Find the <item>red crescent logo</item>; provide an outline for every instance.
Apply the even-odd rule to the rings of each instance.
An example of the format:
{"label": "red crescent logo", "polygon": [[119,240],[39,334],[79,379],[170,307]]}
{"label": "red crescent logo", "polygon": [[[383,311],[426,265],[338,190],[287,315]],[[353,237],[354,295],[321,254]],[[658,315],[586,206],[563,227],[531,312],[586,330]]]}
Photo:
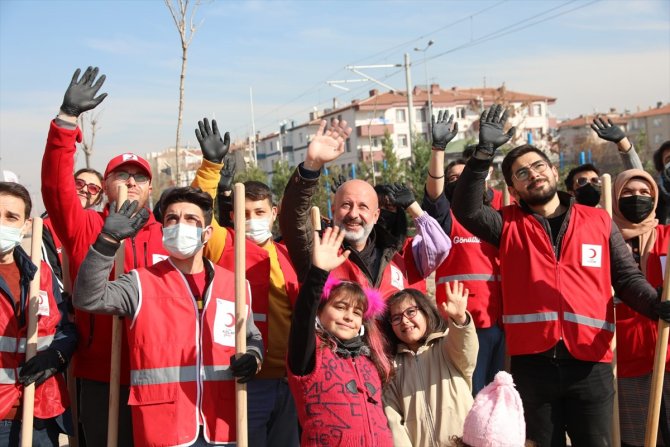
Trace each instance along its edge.
{"label": "red crescent logo", "polygon": [[225,326],[228,327],[233,327],[235,323],[235,318],[233,314],[231,313],[227,313],[226,315],[230,317],[230,323],[228,324],[224,323]]}
{"label": "red crescent logo", "polygon": [[588,257],[592,259],[596,257],[596,250],[592,248],[593,249],[589,249],[589,250],[592,254]]}

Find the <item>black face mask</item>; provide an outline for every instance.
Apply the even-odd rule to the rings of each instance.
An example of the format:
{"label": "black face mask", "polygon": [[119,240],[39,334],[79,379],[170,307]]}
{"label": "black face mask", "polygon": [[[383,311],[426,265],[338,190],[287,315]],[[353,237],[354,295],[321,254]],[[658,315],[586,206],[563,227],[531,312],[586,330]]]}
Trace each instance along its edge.
{"label": "black face mask", "polygon": [[646,219],[651,213],[654,207],[654,198],[646,196],[634,195],[633,196],[623,197],[619,199],[619,208],[623,216],[632,223],[639,223]]}
{"label": "black face mask", "polygon": [[574,191],[576,200],[579,204],[594,207],[599,203],[601,195],[601,188],[593,185],[589,183],[579,188]]}
{"label": "black face mask", "polygon": [[444,192],[446,196],[449,201],[452,201],[453,195],[456,185],[457,181],[454,181],[447,183],[444,188]]}

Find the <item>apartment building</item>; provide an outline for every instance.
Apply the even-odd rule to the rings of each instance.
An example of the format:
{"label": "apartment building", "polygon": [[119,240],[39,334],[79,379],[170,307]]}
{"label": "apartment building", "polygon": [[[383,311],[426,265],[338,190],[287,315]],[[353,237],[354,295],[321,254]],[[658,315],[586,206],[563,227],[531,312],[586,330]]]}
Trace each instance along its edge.
{"label": "apartment building", "polygon": [[633,114],[630,118],[630,123],[628,129],[629,137],[636,142],[638,153],[646,160],[651,160],[652,154],[662,144],[666,141],[670,141],[670,104],[663,105],[660,101],[655,107]]}
{"label": "apartment building", "polygon": [[367,98],[354,100],[348,104],[327,109],[320,113],[312,112],[308,121],[298,124],[293,122],[282,125],[279,131],[258,138],[257,147],[258,166],[271,176],[274,163],[281,159],[288,161],[290,166],[295,166],[304,160],[308,144],[318,128],[321,119],[330,120],[334,118],[347,121],[353,130],[351,137],[347,140],[345,153],[334,162],[346,172],[351,173],[359,163],[377,163],[376,170],[380,169],[383,163],[382,142],[386,131],[390,134],[394,144],[394,149],[399,159],[406,160],[412,156],[410,131],[410,122],[414,123],[412,134],[428,139],[430,126],[429,97],[433,116],[444,110],[454,114],[459,125],[459,132],[454,141],[477,138],[479,117],[482,111],[495,103],[502,103],[512,111],[509,124],[517,126],[517,134],[512,144],[521,144],[529,140],[549,153],[551,146],[550,130],[554,122],[548,109],[557,100],[553,97],[510,91],[504,86],[497,88],[477,88],[465,89],[454,87],[445,90],[437,84],[432,84],[429,91],[425,86],[413,88],[413,105],[409,108],[406,91],[395,91],[381,92],[376,89],[370,90]]}

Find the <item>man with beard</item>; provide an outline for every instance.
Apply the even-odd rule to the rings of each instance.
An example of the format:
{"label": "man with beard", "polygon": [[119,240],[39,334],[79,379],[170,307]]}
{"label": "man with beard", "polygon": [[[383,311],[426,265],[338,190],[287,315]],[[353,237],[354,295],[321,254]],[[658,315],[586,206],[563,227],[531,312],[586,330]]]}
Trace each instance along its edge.
{"label": "man with beard", "polygon": [[[404,267],[394,262],[394,257],[403,246],[404,239],[395,237],[380,225],[375,225],[381,215],[376,190],[365,181],[354,179],[344,183],[337,189],[334,199],[333,223],[345,231],[344,247],[352,251],[348,260],[330,273],[336,277],[379,289],[384,297],[407,287],[408,283]],[[312,197],[318,187],[321,168],[344,153],[344,143],[351,130],[344,121],[333,120],[330,128],[326,130],[326,121],[322,121],[320,127],[308,147],[305,161],[299,165],[287,184],[283,197],[282,210],[279,216],[280,230],[301,283],[310,268],[313,233],[308,217]],[[451,244],[437,222],[422,211],[411,193],[399,195],[395,191],[394,202],[409,212],[414,218],[421,243],[414,241],[411,252],[417,268],[424,278],[447,256]]]}
{"label": "man with beard", "polygon": [[503,160],[502,169],[509,190],[519,203],[505,207],[499,212],[481,204],[485,177],[497,148],[511,139],[515,130],[503,131],[508,115],[499,104],[482,113],[477,150],[465,167],[454,192],[454,212],[459,222],[475,235],[499,248],[503,298],[503,320],[512,373],[523,401],[527,426],[527,438],[541,445],[564,446],[566,430],[574,445],[611,446],[613,397],[612,356],[610,345],[614,332],[612,286],[620,298],[633,309],[649,318],[670,321],[670,302],[661,302],[638,268],[619,231],[604,210],[577,204],[567,193],[557,192],[558,172],[544,153],[534,146],[524,145],[511,150]]}

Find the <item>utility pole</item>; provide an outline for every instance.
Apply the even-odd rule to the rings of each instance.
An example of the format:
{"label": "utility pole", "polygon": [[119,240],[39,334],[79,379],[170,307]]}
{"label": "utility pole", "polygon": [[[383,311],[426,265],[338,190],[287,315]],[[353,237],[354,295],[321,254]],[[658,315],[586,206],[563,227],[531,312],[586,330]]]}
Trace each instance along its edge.
{"label": "utility pole", "polygon": [[427,114],[426,121],[427,137],[430,137],[432,130],[431,126],[432,120],[431,86],[429,82],[428,70],[428,66],[426,56],[427,50],[434,44],[434,40],[429,40],[425,48],[421,49],[417,47],[414,48],[414,51],[423,52],[423,60],[425,76],[426,80],[427,98]]}
{"label": "utility pole", "polygon": [[250,87],[250,105],[251,113],[252,135],[252,142],[251,146],[252,150],[252,156],[254,161],[254,165],[257,166],[257,155],[256,138],[255,119],[254,115],[253,98],[252,87]]}
{"label": "utility pole", "polygon": [[409,127],[408,144],[410,151],[410,156],[412,153],[412,140],[413,142],[412,134],[414,130],[414,117],[413,98],[411,76],[411,67],[409,54],[405,52],[404,59],[404,64],[406,79],[407,93],[408,115],[408,123]]}

